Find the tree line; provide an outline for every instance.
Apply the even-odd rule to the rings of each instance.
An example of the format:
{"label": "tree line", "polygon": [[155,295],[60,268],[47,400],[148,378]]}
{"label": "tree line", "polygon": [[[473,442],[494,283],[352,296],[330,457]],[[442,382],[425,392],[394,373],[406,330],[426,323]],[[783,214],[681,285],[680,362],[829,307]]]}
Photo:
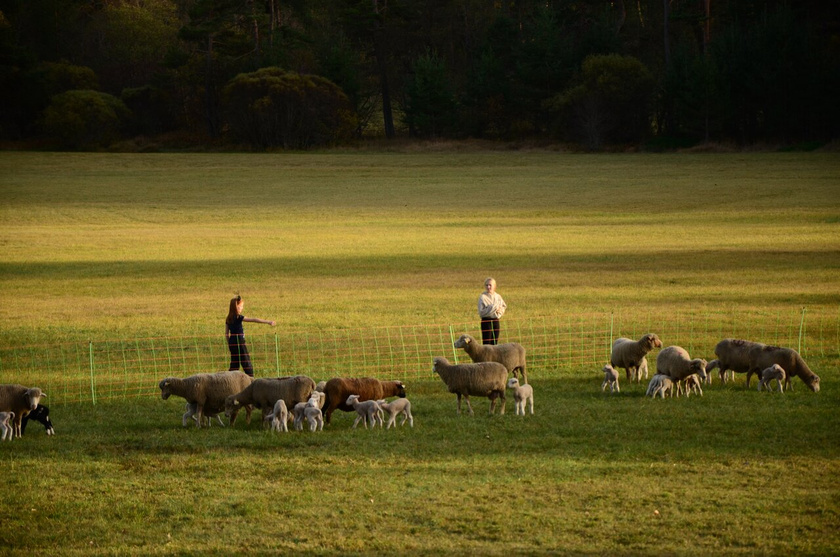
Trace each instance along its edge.
{"label": "tree line", "polygon": [[792,146],[824,143],[837,138],[840,125],[840,11],[836,3],[819,0],[409,0],[0,0],[0,140],[52,148],[97,149],[126,138],[170,136],[198,146],[210,140],[270,148],[304,149],[367,137],[476,138],[504,141],[529,140],[575,143],[591,150],[624,145],[667,148],[707,142],[768,143]]}

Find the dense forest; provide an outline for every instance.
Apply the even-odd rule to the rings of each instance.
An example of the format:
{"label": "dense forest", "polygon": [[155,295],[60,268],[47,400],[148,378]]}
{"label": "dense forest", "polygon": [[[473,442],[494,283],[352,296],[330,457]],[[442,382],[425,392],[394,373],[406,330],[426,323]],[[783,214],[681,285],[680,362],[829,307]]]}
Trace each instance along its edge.
{"label": "dense forest", "polygon": [[821,0],[207,0],[0,0],[0,140],[4,146],[51,149],[93,149],[155,141],[186,146],[237,145],[249,148],[305,149],[374,137],[556,142],[593,150],[620,147],[663,149],[711,142],[808,148],[838,139],[840,127],[840,2]]}

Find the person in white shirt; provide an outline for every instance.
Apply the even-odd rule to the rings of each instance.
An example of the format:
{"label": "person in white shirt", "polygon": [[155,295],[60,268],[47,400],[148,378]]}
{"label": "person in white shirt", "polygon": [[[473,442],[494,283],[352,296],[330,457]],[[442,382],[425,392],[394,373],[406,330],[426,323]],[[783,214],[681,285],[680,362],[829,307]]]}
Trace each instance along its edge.
{"label": "person in white shirt", "polygon": [[500,332],[500,319],[504,313],[507,306],[501,295],[496,292],[496,280],[489,276],[484,282],[485,290],[479,297],[478,302],[478,311],[481,321],[482,343],[494,345],[498,343]]}

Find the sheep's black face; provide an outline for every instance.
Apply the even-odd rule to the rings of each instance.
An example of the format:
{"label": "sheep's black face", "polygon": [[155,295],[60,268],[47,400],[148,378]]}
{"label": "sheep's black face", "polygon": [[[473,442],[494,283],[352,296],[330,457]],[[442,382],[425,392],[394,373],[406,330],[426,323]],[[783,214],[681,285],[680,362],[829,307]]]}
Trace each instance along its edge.
{"label": "sheep's black face", "polygon": [[406,397],[406,393],[404,384],[400,383],[398,386],[397,392],[397,396],[401,398],[405,398]]}

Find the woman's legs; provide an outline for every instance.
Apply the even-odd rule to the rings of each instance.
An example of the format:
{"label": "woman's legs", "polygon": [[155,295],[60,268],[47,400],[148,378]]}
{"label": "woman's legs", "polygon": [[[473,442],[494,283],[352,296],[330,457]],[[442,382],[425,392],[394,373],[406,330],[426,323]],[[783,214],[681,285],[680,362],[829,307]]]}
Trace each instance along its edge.
{"label": "woman's legs", "polygon": [[493,345],[497,344],[499,333],[499,319],[484,319],[481,321],[482,343],[485,344]]}
{"label": "woman's legs", "polygon": [[254,376],[253,368],[244,338],[232,334],[228,342],[231,355],[231,360],[229,370],[239,370],[240,366],[246,374],[252,377]]}

